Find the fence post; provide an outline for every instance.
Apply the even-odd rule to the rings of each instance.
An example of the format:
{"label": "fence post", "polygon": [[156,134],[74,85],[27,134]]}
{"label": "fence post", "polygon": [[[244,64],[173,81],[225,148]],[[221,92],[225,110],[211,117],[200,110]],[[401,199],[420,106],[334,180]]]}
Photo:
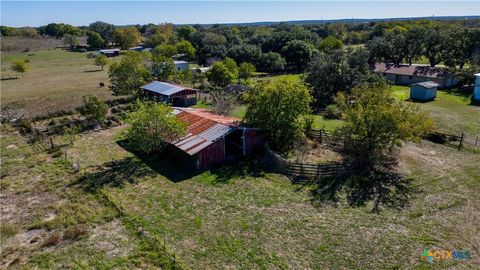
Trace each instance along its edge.
{"label": "fence post", "polygon": [[478,141],[479,141],[479,137],[477,135],[474,147],[474,148],[476,152]]}
{"label": "fence post", "polygon": [[51,149],[54,149],[54,144],[52,138],[53,137],[48,138],[50,139]]}
{"label": "fence post", "polygon": [[460,151],[463,145],[464,135],[464,133],[462,133],[462,135],[460,139],[459,148],[458,146],[458,151]]}
{"label": "fence post", "polygon": [[320,132],[320,144],[324,143],[323,142],[322,133],[323,135],[323,130],[320,130],[319,134]]}
{"label": "fence post", "polygon": [[304,176],[303,169],[303,163],[300,163],[301,171],[301,176]]}
{"label": "fence post", "polygon": [[319,177],[320,171],[320,163],[317,164],[317,168],[316,179],[320,178]]}

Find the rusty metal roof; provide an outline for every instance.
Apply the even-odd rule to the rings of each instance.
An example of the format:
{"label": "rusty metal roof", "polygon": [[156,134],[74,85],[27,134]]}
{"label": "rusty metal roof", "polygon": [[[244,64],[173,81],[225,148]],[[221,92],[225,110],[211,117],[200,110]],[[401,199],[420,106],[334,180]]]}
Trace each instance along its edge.
{"label": "rusty metal roof", "polygon": [[190,155],[194,155],[224,136],[236,129],[239,124],[239,119],[232,117],[217,115],[207,110],[187,108],[175,108],[173,113],[183,122],[187,123],[187,135],[171,143],[174,144],[173,145]]}

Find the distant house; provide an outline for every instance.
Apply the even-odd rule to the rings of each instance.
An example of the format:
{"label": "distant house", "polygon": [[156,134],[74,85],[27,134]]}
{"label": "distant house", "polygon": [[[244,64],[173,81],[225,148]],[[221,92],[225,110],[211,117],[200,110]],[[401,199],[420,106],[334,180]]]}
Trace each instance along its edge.
{"label": "distant house", "polygon": [[179,61],[174,61],[175,66],[178,71],[182,71],[189,68],[189,63],[185,61],[181,61],[181,60]]}
{"label": "distant house", "polygon": [[263,137],[258,129],[242,127],[238,118],[217,115],[204,109],[180,108],[175,108],[174,113],[176,117],[187,124],[187,135],[179,139],[169,143],[172,150],[170,153],[184,160],[195,168],[201,170],[208,169],[229,160],[233,160],[250,155],[258,150],[263,146],[265,142]]}
{"label": "distant house", "polygon": [[101,49],[103,50],[99,50],[100,54],[102,54],[108,57],[112,57],[119,56],[120,54],[120,49]]}
{"label": "distant house", "polygon": [[437,88],[439,85],[438,83],[431,81],[426,81],[428,82],[423,82],[412,84],[410,87],[410,99],[414,100],[423,101],[430,101],[435,99],[437,92]]}
{"label": "distant house", "polygon": [[198,90],[183,86],[179,85],[170,84],[165,82],[154,81],[141,87],[143,91],[144,96],[151,99],[167,103],[177,107],[187,107],[195,105],[197,101],[197,94]]}
{"label": "distant house", "polygon": [[439,84],[439,88],[448,88],[457,85],[459,82],[455,75],[447,71],[446,69],[438,67],[431,67],[427,65],[407,65],[405,64],[397,65],[381,63],[376,63],[373,68],[373,72],[385,78],[386,80],[399,85],[408,85],[421,82],[429,81],[433,81]]}
{"label": "distant house", "polygon": [[141,52],[145,49],[144,48],[143,46],[139,46],[135,47],[129,48],[130,51],[136,51]]}
{"label": "distant house", "polygon": [[480,101],[480,73],[474,75],[475,77],[475,84],[474,88],[473,99],[477,101]]}
{"label": "distant house", "polygon": [[199,67],[197,68],[192,68],[190,69],[194,72],[201,73],[205,73],[209,70],[210,70],[211,67]]}

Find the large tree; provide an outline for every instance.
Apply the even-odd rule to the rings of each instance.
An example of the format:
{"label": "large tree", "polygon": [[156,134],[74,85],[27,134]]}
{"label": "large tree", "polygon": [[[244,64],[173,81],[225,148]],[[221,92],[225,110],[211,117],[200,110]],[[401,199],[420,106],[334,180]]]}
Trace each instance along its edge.
{"label": "large tree", "polygon": [[139,96],[141,86],[151,81],[151,71],[145,66],[146,64],[147,56],[143,53],[130,51],[125,53],[120,62],[111,64],[109,71],[109,76],[111,84],[110,87],[114,95],[124,95]]}
{"label": "large tree", "polygon": [[129,125],[125,136],[130,146],[144,153],[156,152],[161,151],[168,142],[172,142],[177,139],[185,135],[187,129],[186,124],[178,119],[173,113],[173,108],[161,103],[155,102],[137,102],[135,111],[129,113],[126,120]]}
{"label": "large tree", "polygon": [[358,48],[359,49],[337,50],[329,54],[322,53],[315,58],[307,69],[303,80],[312,88],[312,94],[314,98],[314,107],[324,107],[332,102],[335,95],[340,91],[348,91],[354,87],[370,80],[372,76],[368,64],[368,51]]}
{"label": "large tree", "polygon": [[424,48],[423,55],[427,58],[429,62],[431,67],[433,67],[443,61],[445,56],[446,40],[446,34],[442,28],[438,27],[432,28],[426,28],[425,32],[424,43]]}
{"label": "large tree", "polygon": [[432,124],[425,112],[421,111],[417,104],[398,101],[391,96],[391,92],[385,82],[373,85],[354,88],[350,94],[340,93],[336,97],[337,104],[342,112],[342,117],[345,123],[340,132],[345,138],[345,149],[352,157],[360,159],[360,167],[362,171],[367,173],[376,169],[376,166],[380,166],[387,161],[391,161],[398,146],[407,141],[418,141],[428,130]]}
{"label": "large tree", "polygon": [[90,24],[88,28],[90,30],[99,34],[105,43],[102,46],[107,46],[110,44],[109,43],[113,42],[114,36],[115,26],[111,24],[104,22],[100,21],[96,21],[96,22]]}
{"label": "large tree", "polygon": [[289,68],[294,71],[301,71],[305,70],[308,65],[313,57],[317,54],[318,50],[311,44],[307,42],[299,40],[294,40],[286,43],[282,50],[282,53],[285,57]]}
{"label": "large tree", "polygon": [[91,31],[87,32],[87,43],[90,48],[95,49],[101,48],[104,47],[105,43],[105,41],[101,36],[99,33]]}
{"label": "large tree", "polygon": [[284,70],[286,65],[286,60],[278,53],[272,52],[268,52],[270,53],[262,53],[259,58],[257,66],[260,71],[269,72],[276,73],[274,72],[279,72]]}
{"label": "large tree", "polygon": [[238,68],[234,60],[227,57],[224,61],[219,61],[214,63],[212,67],[207,73],[206,75],[209,81],[214,85],[218,87],[223,87],[234,82],[238,80]]}
{"label": "large tree", "polygon": [[246,44],[239,44],[241,45],[236,45],[232,47],[228,50],[228,56],[233,59],[238,63],[246,62],[253,63],[257,63],[259,57],[261,53],[262,53],[260,48],[254,45]]}
{"label": "large tree", "polygon": [[307,126],[310,112],[310,103],[312,99],[306,86],[299,82],[286,79],[282,79],[269,82],[263,82],[258,84],[250,93],[247,98],[247,107],[244,119],[245,124],[252,127],[261,128],[271,148],[276,151],[282,152],[289,151],[296,141],[304,137],[304,132]]}
{"label": "large tree", "polygon": [[125,50],[132,47],[138,46],[140,43],[142,38],[140,33],[136,27],[125,27],[127,28],[116,29],[114,33],[114,39],[117,44],[121,47],[121,49]]}

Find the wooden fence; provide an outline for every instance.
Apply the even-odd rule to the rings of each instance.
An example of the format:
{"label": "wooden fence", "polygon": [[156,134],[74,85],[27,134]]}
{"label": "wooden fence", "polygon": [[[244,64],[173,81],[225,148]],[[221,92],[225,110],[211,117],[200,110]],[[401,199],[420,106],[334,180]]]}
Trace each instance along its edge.
{"label": "wooden fence", "polygon": [[297,163],[289,161],[280,156],[274,152],[267,146],[265,151],[267,156],[273,163],[276,168],[281,172],[285,174],[290,177],[292,181],[296,182],[300,179],[316,179],[324,177],[333,177],[349,173],[359,165],[359,160],[355,160],[350,162],[341,162],[323,163],[317,164],[301,163]]}

